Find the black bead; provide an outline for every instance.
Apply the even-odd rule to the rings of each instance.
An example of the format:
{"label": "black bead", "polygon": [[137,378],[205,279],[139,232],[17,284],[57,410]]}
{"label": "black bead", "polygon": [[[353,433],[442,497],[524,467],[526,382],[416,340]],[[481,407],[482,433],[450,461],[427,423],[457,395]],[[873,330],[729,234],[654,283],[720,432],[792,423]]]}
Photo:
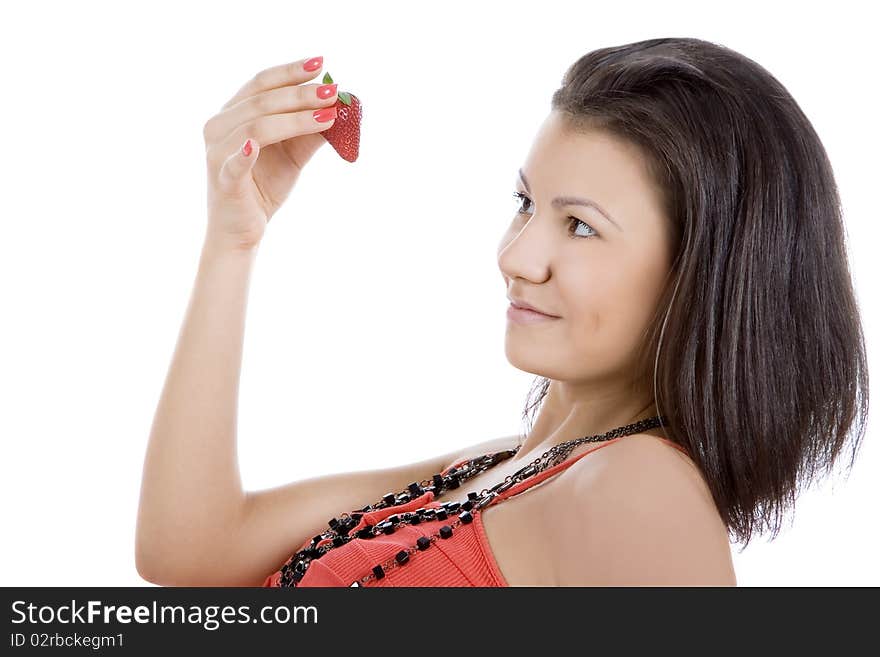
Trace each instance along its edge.
{"label": "black bead", "polygon": [[292,576],[292,579],[294,583],[298,583],[304,576],[304,572],[295,571]]}
{"label": "black bead", "polygon": [[422,492],[422,488],[418,482],[414,482],[408,485],[408,490],[414,495],[420,495]]}
{"label": "black bead", "polygon": [[423,550],[427,549],[432,544],[429,538],[425,536],[421,536],[417,541],[417,545],[418,549]]}
{"label": "black bead", "polygon": [[410,524],[415,525],[419,524],[422,520],[420,516],[416,514],[416,515],[412,516],[409,521]]}
{"label": "black bead", "polygon": [[376,578],[379,579],[384,578],[385,574],[384,570],[381,565],[377,565],[373,567],[372,571]]}
{"label": "black bead", "polygon": [[453,467],[448,470],[447,475],[451,475],[456,473],[457,471],[458,473],[458,469],[457,467]]}
{"label": "black bead", "polygon": [[396,554],[395,558],[398,564],[402,564],[406,563],[409,559],[409,552],[406,550],[402,550]]}
{"label": "black bead", "polygon": [[451,537],[453,532],[451,527],[448,525],[443,525],[439,531],[441,538],[445,539]]}
{"label": "black bead", "polygon": [[355,524],[359,523],[361,519],[363,514],[359,513],[352,513],[351,517]]}
{"label": "black bead", "polygon": [[363,512],[368,512],[371,510],[372,506],[371,504],[367,504],[360,510]]}
{"label": "black bead", "polygon": [[324,535],[320,534],[313,537],[312,542],[314,544],[315,544],[323,540],[323,536]]}
{"label": "black bead", "polygon": [[392,523],[380,523],[379,527],[381,527],[382,532],[386,534],[392,534],[395,530],[395,529]]}
{"label": "black bead", "polygon": [[473,519],[473,517],[469,510],[465,510],[458,515],[462,522],[466,524],[471,523]]}
{"label": "black bead", "polygon": [[389,505],[393,505],[395,500],[395,495],[392,493],[387,493],[382,498],[385,503]]}
{"label": "black bead", "polygon": [[390,514],[386,519],[387,522],[395,523],[400,521],[400,516],[397,514]]}
{"label": "black bead", "polygon": [[339,524],[339,519],[335,517],[328,521],[328,525],[333,529],[335,530]]}
{"label": "black bead", "polygon": [[338,536],[333,538],[332,543],[333,547],[338,547],[344,544],[344,539],[340,536]]}
{"label": "black bead", "polygon": [[436,519],[443,520],[447,519],[448,515],[446,509],[442,508],[438,508],[435,512],[435,515]]}
{"label": "black bead", "polygon": [[371,530],[372,526],[368,526],[370,527],[365,527],[361,529],[356,532],[356,537],[364,539],[368,539],[373,537]]}
{"label": "black bead", "polygon": [[397,503],[400,504],[404,504],[410,501],[411,499],[410,495],[407,493],[401,493],[400,498]]}
{"label": "black bead", "polygon": [[439,490],[443,488],[444,482],[441,474],[434,474],[432,478],[435,488]]}
{"label": "black bead", "polygon": [[459,502],[447,502],[443,505],[449,513],[453,513],[457,511],[460,506],[461,506]]}
{"label": "black bead", "polygon": [[469,511],[472,509],[474,505],[473,501],[470,499],[461,505],[462,510]]}
{"label": "black bead", "polygon": [[460,486],[460,482],[458,478],[459,477],[453,476],[449,481],[447,484],[447,488],[450,489],[455,489],[459,487]]}
{"label": "black bead", "polygon": [[478,493],[472,491],[467,494],[468,499],[471,500],[476,500],[478,497]]}
{"label": "black bead", "polygon": [[503,481],[498,483],[491,487],[490,491],[503,492],[505,491],[515,483],[511,480],[512,481]]}

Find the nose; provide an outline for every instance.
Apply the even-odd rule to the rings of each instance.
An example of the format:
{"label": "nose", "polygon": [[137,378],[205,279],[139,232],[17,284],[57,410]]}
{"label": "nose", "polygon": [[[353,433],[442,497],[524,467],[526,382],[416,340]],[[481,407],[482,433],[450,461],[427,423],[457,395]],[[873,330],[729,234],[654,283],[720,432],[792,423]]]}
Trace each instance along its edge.
{"label": "nose", "polygon": [[534,216],[528,222],[517,231],[516,225],[512,225],[504,235],[498,245],[497,262],[505,282],[512,278],[524,278],[536,284],[544,282],[549,276],[552,249],[547,231],[542,231]]}

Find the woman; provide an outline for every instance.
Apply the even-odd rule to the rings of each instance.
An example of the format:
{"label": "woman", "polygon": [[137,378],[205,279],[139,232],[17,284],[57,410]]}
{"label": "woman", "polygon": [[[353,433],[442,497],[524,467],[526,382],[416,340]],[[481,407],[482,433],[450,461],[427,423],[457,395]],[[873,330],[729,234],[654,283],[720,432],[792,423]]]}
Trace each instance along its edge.
{"label": "woman", "polygon": [[138,518],[136,563],[143,578],[164,585],[381,586],[736,585],[729,538],[748,542],[755,531],[779,530],[782,515],[819,470],[829,470],[848,445],[854,460],[864,431],[868,386],[864,340],[847,262],[838,194],[826,152],[807,118],[776,78],[745,56],[704,40],[670,37],[590,51],[570,67],[515,181],[516,213],[498,248],[498,265],[511,300],[505,350],[513,366],[543,376],[538,397],[525,410],[540,412],[524,435],[499,438],[422,461],[375,471],[340,473],[255,492],[242,491],[235,455],[235,412],[249,274],[266,227],[334,122],[317,122],[312,111],[333,106],[337,95],[316,96],[321,57],[269,69],[252,78],[205,126],[209,176],[209,214],[195,288],[150,435]]}

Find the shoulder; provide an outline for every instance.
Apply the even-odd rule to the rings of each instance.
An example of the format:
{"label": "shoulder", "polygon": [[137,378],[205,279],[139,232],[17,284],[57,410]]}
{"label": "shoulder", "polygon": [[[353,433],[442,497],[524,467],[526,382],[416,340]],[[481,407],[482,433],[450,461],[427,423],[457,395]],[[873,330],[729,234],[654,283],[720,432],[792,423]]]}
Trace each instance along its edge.
{"label": "shoulder", "polygon": [[485,454],[497,451],[514,448],[519,443],[520,435],[511,435],[492,439],[469,446],[457,452],[444,466],[445,469],[458,462]]}
{"label": "shoulder", "polygon": [[552,526],[557,578],[561,585],[585,586],[592,585],[618,586],[625,585],[736,585],[728,535],[705,481],[690,458],[664,440],[647,434],[636,434],[610,444],[580,459],[564,472],[558,492],[565,497],[565,504],[554,504],[554,516],[561,515],[564,508],[565,522],[558,516]]}

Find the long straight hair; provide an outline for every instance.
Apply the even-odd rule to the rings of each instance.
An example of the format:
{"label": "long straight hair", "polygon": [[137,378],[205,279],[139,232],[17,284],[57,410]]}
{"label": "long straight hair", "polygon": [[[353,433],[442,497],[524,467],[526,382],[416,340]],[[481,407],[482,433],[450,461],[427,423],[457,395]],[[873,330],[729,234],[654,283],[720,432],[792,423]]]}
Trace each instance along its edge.
{"label": "long straight hair", "polygon": [[[725,47],[695,38],[658,38],[590,51],[569,67],[551,103],[574,133],[600,130],[639,146],[651,174],[662,191],[674,248],[673,264],[638,354],[636,379],[648,380],[668,438],[686,449],[702,472],[732,540],[747,546],[754,532],[778,535],[785,515],[803,489],[830,471],[848,447],[850,471],[862,442],[868,413],[868,371],[860,314],[848,264],[840,199],[827,153],[809,120],[779,81],[754,61]],[[529,431],[551,381],[539,376],[529,393],[523,415]]]}

